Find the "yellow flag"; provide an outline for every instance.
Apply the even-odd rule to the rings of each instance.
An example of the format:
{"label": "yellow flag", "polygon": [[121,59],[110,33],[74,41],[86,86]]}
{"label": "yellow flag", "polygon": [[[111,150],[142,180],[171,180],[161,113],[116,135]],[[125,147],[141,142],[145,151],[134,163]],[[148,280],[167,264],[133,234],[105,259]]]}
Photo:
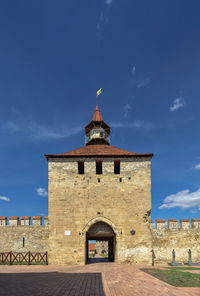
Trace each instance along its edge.
{"label": "yellow flag", "polygon": [[102,88],[101,88],[96,92],[96,96],[99,96],[102,92]]}

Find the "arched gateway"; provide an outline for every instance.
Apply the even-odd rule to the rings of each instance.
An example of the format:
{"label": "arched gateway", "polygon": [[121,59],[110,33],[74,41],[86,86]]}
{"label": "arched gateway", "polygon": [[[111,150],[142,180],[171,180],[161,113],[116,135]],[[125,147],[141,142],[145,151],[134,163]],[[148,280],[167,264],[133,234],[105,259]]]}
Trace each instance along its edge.
{"label": "arched gateway", "polygon": [[106,223],[102,221],[98,221],[91,226],[86,233],[86,263],[101,262],[112,262],[114,261],[115,249],[115,243],[116,241],[115,234],[111,226]]}

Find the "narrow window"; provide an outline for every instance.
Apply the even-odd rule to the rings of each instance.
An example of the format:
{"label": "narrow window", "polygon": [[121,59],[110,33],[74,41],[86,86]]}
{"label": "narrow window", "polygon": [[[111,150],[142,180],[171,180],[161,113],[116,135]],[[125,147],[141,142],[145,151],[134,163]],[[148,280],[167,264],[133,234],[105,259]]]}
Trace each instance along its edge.
{"label": "narrow window", "polygon": [[120,161],[114,161],[114,174],[120,174]]}
{"label": "narrow window", "polygon": [[122,178],[119,178],[119,182],[122,182]]}
{"label": "narrow window", "polygon": [[79,161],[78,164],[78,174],[84,174],[84,162],[83,161]]}
{"label": "narrow window", "polygon": [[96,174],[102,174],[102,161],[96,161]]}
{"label": "narrow window", "polygon": [[25,238],[23,236],[23,247],[25,247]]}
{"label": "narrow window", "polygon": [[100,178],[98,178],[98,183],[100,183]]}

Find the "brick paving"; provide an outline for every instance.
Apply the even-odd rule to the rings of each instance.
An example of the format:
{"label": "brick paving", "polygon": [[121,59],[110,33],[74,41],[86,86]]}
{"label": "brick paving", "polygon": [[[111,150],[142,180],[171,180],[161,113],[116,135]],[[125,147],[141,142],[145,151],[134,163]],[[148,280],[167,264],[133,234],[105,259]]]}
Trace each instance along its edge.
{"label": "brick paving", "polygon": [[114,263],[97,263],[84,266],[0,266],[0,296],[133,296],[164,296],[200,296],[200,288],[179,288],[171,286],[141,271],[138,266],[128,265],[118,265]]}

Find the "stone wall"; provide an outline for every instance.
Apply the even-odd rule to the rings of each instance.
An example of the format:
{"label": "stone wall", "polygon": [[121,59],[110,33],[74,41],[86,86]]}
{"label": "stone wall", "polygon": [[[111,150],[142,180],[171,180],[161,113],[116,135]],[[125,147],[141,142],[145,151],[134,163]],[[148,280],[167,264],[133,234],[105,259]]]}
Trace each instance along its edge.
{"label": "stone wall", "polygon": [[176,262],[186,263],[188,259],[188,250],[191,249],[192,253],[192,258],[193,262],[200,262],[200,219],[194,219],[191,221],[188,219],[184,219],[180,220],[180,222],[176,219],[170,219],[166,221],[162,219],[158,219],[152,229],[153,245],[153,249],[156,257],[155,260],[155,264],[166,263],[170,263],[172,260],[172,250],[175,249],[176,255]]}
{"label": "stone wall", "polygon": [[[113,229],[116,237],[115,242],[115,261],[119,263],[126,262],[141,262],[148,263],[152,261],[149,255],[152,245],[152,241],[151,230],[149,226],[149,217],[151,206],[151,181],[150,158],[97,158],[77,158],[55,159],[48,159],[49,199],[50,239],[49,258],[50,263],[69,264],[85,264],[85,259],[86,233],[90,226],[99,220],[108,223]],[[114,174],[114,160],[121,160],[121,171],[119,175]],[[77,161],[84,161],[85,165],[85,175],[79,175]],[[103,174],[99,175],[96,174],[96,161],[103,161]],[[135,230],[135,234],[131,233],[131,230]]]}
{"label": "stone wall", "polygon": [[[34,252],[44,252],[48,251],[48,247],[49,229],[47,225],[40,225],[38,221],[43,221],[40,219],[33,219],[31,224],[21,224],[21,222],[24,223],[24,221],[30,221],[30,217],[25,217],[28,219],[21,219],[21,220],[17,217],[9,217],[12,219],[7,219],[6,217],[0,217],[0,221],[2,221],[5,223],[0,223],[0,252],[7,252],[11,251],[16,252],[25,252],[29,251]],[[37,224],[35,221],[33,220],[37,220]],[[8,221],[9,220],[9,224]]]}

